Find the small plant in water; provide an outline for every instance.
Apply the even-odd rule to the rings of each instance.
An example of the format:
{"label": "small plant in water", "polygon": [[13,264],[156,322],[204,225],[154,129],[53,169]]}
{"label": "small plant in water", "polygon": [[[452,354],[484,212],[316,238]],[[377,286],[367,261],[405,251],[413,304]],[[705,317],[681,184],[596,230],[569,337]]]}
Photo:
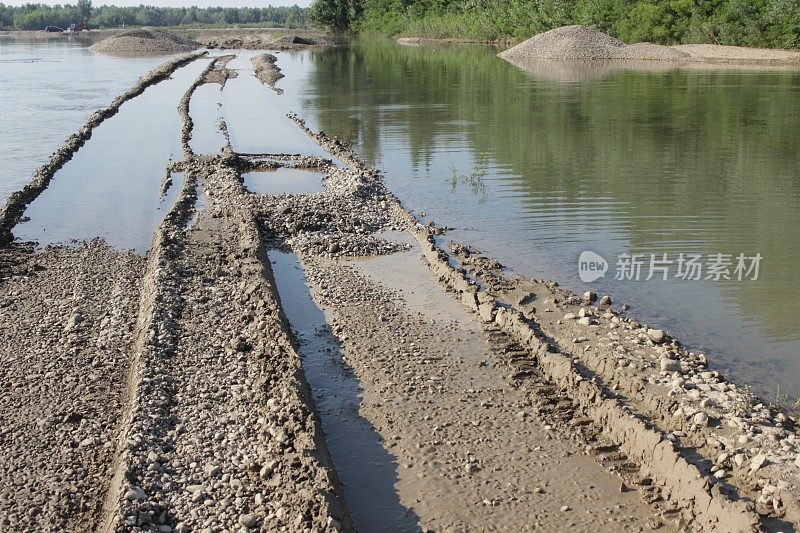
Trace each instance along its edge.
{"label": "small plant in water", "polygon": [[789,397],[790,393],[790,388],[782,387],[780,384],[776,385],[775,399],[773,403],[772,402],[772,407],[782,410],[787,409],[790,403]]}
{"label": "small plant in water", "polygon": [[486,193],[485,178],[487,173],[489,162],[488,153],[482,152],[477,156],[477,160],[469,174],[460,174],[454,162],[449,163],[451,172],[448,178],[451,188],[451,193],[455,193],[458,184],[463,183],[468,185],[473,194],[477,196],[480,203],[486,202]]}

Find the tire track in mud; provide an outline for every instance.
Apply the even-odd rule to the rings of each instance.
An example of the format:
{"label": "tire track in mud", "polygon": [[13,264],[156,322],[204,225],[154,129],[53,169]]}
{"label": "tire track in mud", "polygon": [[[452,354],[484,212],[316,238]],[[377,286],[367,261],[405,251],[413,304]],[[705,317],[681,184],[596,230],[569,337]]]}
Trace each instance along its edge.
{"label": "tire track in mud", "polygon": [[[104,530],[136,530],[185,531],[224,527],[235,524],[243,528],[350,529],[349,518],[338,493],[338,485],[319,430],[297,356],[287,334],[257,228],[243,201],[237,159],[229,151],[220,156],[196,156],[188,149],[185,161],[170,166],[184,175],[181,196],[156,233],[149,257],[139,317],[135,370],[130,376],[127,430],[121,438],[126,445],[117,462],[116,482],[105,503]],[[185,148],[192,134],[188,106],[192,93],[216,67],[216,59],[184,96],[178,108],[184,122],[182,140]],[[203,186],[211,204],[186,228],[196,205],[198,184]]]}
{"label": "tire track in mud", "polygon": [[[762,507],[756,512],[752,498],[742,500],[717,482],[719,477],[705,468],[699,468],[692,459],[652,424],[648,414],[637,411],[636,406],[608,389],[570,354],[561,348],[529,318],[480,284],[464,269],[454,266],[458,261],[439,247],[436,240],[439,230],[423,226],[392,197],[387,194],[388,208],[407,220],[410,231],[423,248],[424,256],[436,278],[486,325],[511,337],[516,346],[508,350],[512,359],[516,352],[517,368],[514,373],[522,381],[537,374],[566,394],[577,412],[590,419],[598,432],[623,452],[623,456],[639,465],[641,485],[647,487],[653,484],[658,488],[654,496],[652,489],[645,489],[651,499],[672,501],[683,526],[704,529],[723,529],[732,531],[777,530],[797,522],[795,496],[788,492],[779,495],[780,489],[762,480],[758,486],[784,503],[775,509]],[[289,118],[321,145],[368,179],[380,180],[374,170],[368,169],[348,147],[320,132],[312,132],[297,114],[289,114]],[[793,436],[791,418],[782,414],[766,425],[787,426]],[[691,434],[699,428],[684,424],[683,428]],[[522,282],[518,278],[506,282],[512,287]],[[784,430],[782,444],[792,446],[792,439],[786,440]],[[772,471],[773,479],[782,477],[779,471]],[[780,481],[785,490],[792,486]],[[721,461],[713,456],[710,464]]]}
{"label": "tire track in mud", "polygon": [[[298,115],[288,116],[323,148],[350,168],[340,168],[319,158],[274,154],[244,156],[232,152],[229,144],[220,155],[194,155],[189,146],[192,130],[189,103],[196,87],[227,77],[226,58],[215,58],[184,95],[179,105],[185,160],[166,169],[184,174],[179,197],[156,231],[147,259],[134,261],[97,243],[81,253],[62,246],[37,257],[12,245],[0,248],[0,311],[19,327],[0,343],[11,367],[1,402],[18,402],[30,389],[43,396],[43,384],[61,374],[29,376],[13,350],[26,335],[42,343],[34,355],[39,366],[92,355],[87,338],[117,357],[70,368],[64,383],[77,384],[71,392],[54,388],[53,403],[68,398],[74,410],[63,413],[45,405],[42,427],[69,423],[68,452],[43,437],[54,463],[83,454],[86,472],[66,463],[54,485],[45,485],[37,502],[63,484],[88,482],[90,486],[64,489],[51,502],[64,503],[67,513],[0,509],[2,527],[118,531],[209,531],[231,527],[267,530],[353,530],[353,526],[279,298],[264,243],[293,249],[301,259],[319,299],[336,318],[329,325],[372,394],[362,409],[388,440],[386,445],[420,481],[398,481],[409,508],[438,526],[470,529],[494,527],[508,505],[522,529],[532,508],[539,527],[595,527],[595,516],[570,519],[571,506],[558,507],[547,489],[523,495],[497,484],[504,479],[514,488],[528,488],[539,466],[558,497],[568,494],[564,471],[577,472],[587,457],[577,458],[566,442],[574,439],[605,467],[629,471],[620,478],[642,495],[650,507],[636,507],[615,526],[631,529],[664,525],[697,530],[748,531],[773,527],[767,519],[796,521],[786,487],[773,486],[771,503],[782,497],[787,506],[755,513],[753,503],[729,494],[664,434],[644,407],[613,391],[622,374],[602,371],[601,361],[577,353],[559,324],[542,320],[514,288],[526,285],[520,280],[502,280],[488,262],[469,264],[463,255],[440,248],[439,229],[421,226],[384,185],[382,177],[340,142],[310,131]],[[499,387],[463,391],[467,379],[488,377],[479,371],[471,375],[447,353],[462,332],[420,319],[413,307],[343,262],[349,257],[374,257],[407,249],[380,236],[385,229],[405,230],[417,242],[432,277],[472,314],[490,342],[485,353],[510,374],[512,391]],[[312,168],[326,173],[322,194],[261,196],[249,193],[242,184],[242,171],[279,167]],[[7,241],[16,219],[92,132],[86,127],[34,179],[22,192],[14,194],[0,215],[0,236]],[[87,425],[81,402],[98,400],[97,377],[109,372],[108,423]],[[606,499],[625,504],[625,483],[618,492],[577,484],[584,510],[597,511]],[[165,63],[125,95],[137,93],[202,53]],[[15,458],[7,459],[12,474],[29,467],[25,483],[43,483],[49,474]],[[26,300],[26,293],[46,297],[57,286],[64,292],[57,310]],[[488,435],[469,428],[500,424],[496,433],[505,439],[497,458]],[[18,438],[33,421],[28,419],[0,433],[4,442]],[[688,438],[707,435],[691,426],[678,425]],[[202,188],[209,204],[199,211],[197,189]],[[551,445],[541,446],[542,431],[553,431]],[[613,321],[584,309],[582,318]],[[64,354],[47,357],[54,342]],[[648,524],[647,510],[662,516]],[[19,416],[35,418],[17,405]],[[81,283],[64,286],[76,274]],[[78,300],[88,311],[71,309]],[[486,454],[476,457],[466,444]]]}

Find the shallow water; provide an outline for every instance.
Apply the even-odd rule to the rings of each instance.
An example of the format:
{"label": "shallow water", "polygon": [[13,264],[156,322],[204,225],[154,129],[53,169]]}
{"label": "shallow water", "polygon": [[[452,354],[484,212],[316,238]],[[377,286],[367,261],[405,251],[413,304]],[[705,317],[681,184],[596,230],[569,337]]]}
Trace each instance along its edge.
{"label": "shallow water", "polygon": [[[31,218],[14,229],[14,236],[22,240],[36,240],[40,245],[101,237],[116,246],[142,253],[149,249],[153,234],[171,205],[160,200],[160,190],[168,161],[182,159],[180,140],[181,121],[177,111],[178,103],[186,90],[209,63],[209,59],[201,59],[179,69],[169,79],[150,87],[140,96],[123,104],[118,113],[98,126],[84,146],[57,172],[48,188],[27,208],[25,216]],[[177,182],[173,187],[181,188]]]}
{"label": "shallow water", "polygon": [[274,92],[255,77],[251,59],[257,52],[239,51],[235,59],[228,63],[227,68],[238,71],[238,76],[228,80],[223,91],[223,114],[229,130],[231,144],[235,152],[245,153],[302,154],[316,156],[326,156],[325,152],[292,122],[285,116],[288,112],[297,110],[288,106],[291,100]]}
{"label": "shallow water", "polygon": [[[797,171],[800,154],[800,73],[745,69],[632,71],[559,64],[527,73],[497,58],[491,48],[466,46],[406,47],[375,41],[322,51],[279,54],[279,64],[286,76],[280,83],[312,126],[353,143],[364,158],[385,170],[388,183],[406,205],[439,224],[457,228],[447,237],[471,244],[523,274],[554,279],[579,292],[591,289],[631,304],[636,317],[669,330],[692,347],[707,352],[713,363],[773,400],[778,386],[795,399],[800,395],[800,326],[794,304],[800,294],[794,268],[800,259],[800,186]],[[651,253],[676,261],[680,253],[718,254],[733,254],[732,276],[738,253],[763,255],[758,281],[674,280],[678,263],[671,264],[668,281],[614,280],[620,253],[643,254],[642,280],[647,274]],[[599,253],[610,263],[605,277],[588,284],[578,278],[578,256],[587,249]],[[485,167],[485,177],[471,186],[466,176]]]}
{"label": "shallow water", "polygon": [[268,253],[284,312],[291,326],[303,363],[304,374],[311,388],[315,406],[320,417],[327,444],[342,485],[347,505],[358,531],[414,531],[418,529],[416,516],[401,504],[394,486],[397,481],[397,459],[386,451],[378,433],[367,420],[360,416],[361,388],[353,372],[343,360],[338,341],[328,328],[324,313],[315,305],[305,281],[304,274],[295,254],[272,250]]}
{"label": "shallow water", "polygon": [[33,174],[68,137],[83,125],[92,112],[107,105],[118,95],[126,91],[142,75],[167,60],[169,56],[126,58],[112,57],[87,50],[88,41],[65,37],[22,39],[0,35],[0,117],[4,118],[0,131],[0,203],[4,203],[8,195],[26,184]]}
{"label": "shallow water", "polygon": [[285,167],[280,167],[273,171],[256,172],[246,173],[242,175],[245,187],[252,192],[259,194],[305,194],[323,192],[322,179],[325,175],[319,172]]}
{"label": "shallow water", "polygon": [[220,123],[222,119],[222,95],[221,86],[213,83],[200,85],[194,92],[190,101],[189,113],[193,121],[192,135],[189,143],[190,147],[195,154],[218,154],[227,144],[226,138],[220,129]]}

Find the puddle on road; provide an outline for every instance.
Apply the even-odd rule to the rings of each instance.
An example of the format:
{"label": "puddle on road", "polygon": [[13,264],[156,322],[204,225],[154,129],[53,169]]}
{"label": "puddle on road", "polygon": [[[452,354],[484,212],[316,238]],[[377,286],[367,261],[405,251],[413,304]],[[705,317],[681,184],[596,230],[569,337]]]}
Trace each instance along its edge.
{"label": "puddle on road", "polygon": [[461,327],[467,330],[476,330],[474,320],[466,313],[461,305],[442,289],[423,262],[421,249],[418,242],[406,231],[380,231],[374,236],[394,242],[407,244],[412,247],[407,251],[375,257],[348,259],[348,262],[383,286],[402,294],[409,307],[423,313],[431,319],[442,322],[457,321]]}
{"label": "puddle on road", "polygon": [[280,167],[273,171],[250,172],[242,175],[245,187],[252,192],[259,194],[272,195],[285,193],[290,194],[299,194],[318,193],[323,191],[322,178],[326,175],[320,172],[286,167]]}
{"label": "puddle on road", "polygon": [[227,144],[224,134],[220,130],[220,122],[222,118],[221,104],[222,100],[222,92],[219,85],[215,83],[208,83],[200,86],[195,90],[191,98],[189,111],[193,124],[192,134],[189,145],[195,154],[218,154]]}
{"label": "puddle on road", "polygon": [[396,489],[398,464],[396,459],[383,446],[379,435],[369,422],[359,415],[361,387],[349,366],[343,361],[339,343],[327,327],[324,313],[316,306],[305,283],[304,274],[295,254],[272,250],[268,253],[284,312],[289,321],[302,358],[304,373],[312,391],[312,396],[326,436],[326,441],[343,487],[347,505],[358,531],[419,531],[416,515],[401,504]]}
{"label": "puddle on road", "polygon": [[170,159],[182,159],[180,140],[181,123],[177,110],[178,102],[186,90],[208,64],[209,60],[197,60],[177,70],[171,78],[149,88],[140,96],[122,105],[119,112],[96,128],[88,141],[63,168],[56,173],[49,187],[28,208],[25,214],[30,220],[17,226],[13,232],[18,239],[38,241],[41,245],[102,237],[112,246],[144,253],[148,250],[155,230],[172,205],[159,200],[164,170]]}
{"label": "puddle on road", "polygon": [[235,152],[252,154],[269,153],[280,153],[330,157],[330,155],[321,148],[285,116],[293,109],[288,109],[289,101],[274,92],[255,77],[250,58],[258,54],[251,52],[237,52],[237,57],[228,64],[228,68],[238,71],[239,76],[228,80],[222,92],[223,112],[228,128],[232,146]]}
{"label": "puddle on road", "polygon": [[185,176],[183,172],[170,172],[170,185],[164,190],[159,203],[159,210],[164,211],[164,215],[174,205],[178,198],[182,189]]}

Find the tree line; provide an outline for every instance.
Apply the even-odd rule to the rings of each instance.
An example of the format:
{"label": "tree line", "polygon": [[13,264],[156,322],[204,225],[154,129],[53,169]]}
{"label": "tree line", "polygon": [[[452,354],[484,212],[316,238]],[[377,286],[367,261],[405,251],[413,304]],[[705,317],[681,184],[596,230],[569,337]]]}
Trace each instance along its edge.
{"label": "tree line", "polygon": [[663,44],[702,43],[783,48],[800,48],[800,0],[387,0],[316,0],[311,8],[311,17],[317,23],[339,31],[427,37],[468,37],[485,40],[513,39],[520,40],[559,26],[574,24],[592,26],[629,43],[647,41]]}
{"label": "tree line", "polygon": [[85,21],[93,28],[113,28],[125,26],[211,26],[234,25],[301,27],[308,25],[307,9],[296,6],[280,7],[269,6],[260,8],[184,7],[162,7],[143,5],[128,7],[120,7],[109,5],[94,7],[91,0],[78,0],[76,4],[56,5],[52,6],[41,4],[26,4],[19,6],[10,6],[0,3],[0,29],[40,30],[49,25],[65,28],[70,24]]}

